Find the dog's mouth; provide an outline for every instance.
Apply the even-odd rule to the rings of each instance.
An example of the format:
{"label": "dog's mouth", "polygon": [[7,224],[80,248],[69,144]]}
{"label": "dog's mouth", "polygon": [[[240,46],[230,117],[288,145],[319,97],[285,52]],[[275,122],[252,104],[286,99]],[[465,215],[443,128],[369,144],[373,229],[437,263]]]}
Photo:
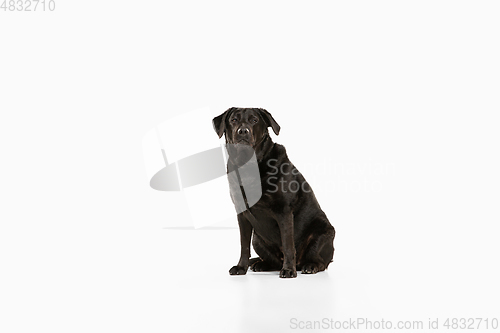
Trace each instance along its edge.
{"label": "dog's mouth", "polygon": [[251,145],[251,144],[249,140],[245,139],[241,139],[236,142],[238,144],[243,144],[252,146]]}

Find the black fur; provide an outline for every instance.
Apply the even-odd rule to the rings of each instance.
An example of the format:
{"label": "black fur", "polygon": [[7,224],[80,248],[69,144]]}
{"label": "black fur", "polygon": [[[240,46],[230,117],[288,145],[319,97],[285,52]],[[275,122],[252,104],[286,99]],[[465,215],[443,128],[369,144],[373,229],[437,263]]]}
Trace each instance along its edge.
{"label": "black fur", "polygon": [[[273,142],[268,133],[268,127],[272,128],[275,134],[279,135],[280,127],[269,112],[263,109],[253,108],[231,108],[213,120],[213,127],[220,138],[225,134],[226,143],[246,145],[253,148],[257,159],[262,190],[262,196],[257,203],[237,216],[240,231],[241,255],[238,264],[230,269],[230,275],[245,275],[249,266],[254,271],[280,271],[280,277],[287,278],[296,277],[296,271],[300,269],[304,273],[313,274],[326,269],[332,260],[334,252],[333,242],[335,230],[320,207],[312,190],[302,175],[290,161],[283,146]],[[229,152],[228,171],[235,170],[249,158],[240,160],[244,152],[237,149]],[[259,257],[250,259],[250,244],[253,232],[252,246]],[[240,186],[230,180],[230,186]]]}

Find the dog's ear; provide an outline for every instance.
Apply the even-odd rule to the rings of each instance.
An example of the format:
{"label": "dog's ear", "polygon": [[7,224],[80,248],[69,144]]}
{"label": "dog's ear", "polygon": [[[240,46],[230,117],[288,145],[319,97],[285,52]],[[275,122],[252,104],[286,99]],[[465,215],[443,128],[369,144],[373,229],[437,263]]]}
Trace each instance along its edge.
{"label": "dog's ear", "polygon": [[279,135],[280,130],[280,126],[278,124],[267,110],[260,108],[259,111],[262,117],[263,118],[267,125],[267,127],[272,127],[273,130],[276,135]]}
{"label": "dog's ear", "polygon": [[231,112],[233,108],[230,108],[220,115],[214,118],[213,117],[212,124],[213,122],[213,127],[215,131],[219,137],[220,139],[226,130],[225,122],[227,115]]}

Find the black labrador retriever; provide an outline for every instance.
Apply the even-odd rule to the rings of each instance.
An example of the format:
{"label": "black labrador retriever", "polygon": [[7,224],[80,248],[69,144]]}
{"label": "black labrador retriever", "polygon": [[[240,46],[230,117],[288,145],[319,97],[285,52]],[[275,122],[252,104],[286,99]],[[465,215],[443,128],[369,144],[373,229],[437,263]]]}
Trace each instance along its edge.
{"label": "black labrador retriever", "polygon": [[[283,278],[293,278],[297,276],[297,269],[307,274],[313,274],[326,269],[332,260],[334,252],[333,242],[335,235],[335,230],[320,207],[312,190],[302,175],[288,159],[285,148],[281,145],[273,142],[269,135],[268,127],[271,127],[275,134],[279,135],[280,127],[269,112],[260,108],[233,108],[213,119],[213,126],[220,139],[225,134],[228,156],[227,169],[232,199],[236,207],[238,198],[235,193],[242,193],[246,208],[237,215],[240,233],[241,255],[238,264],[229,270],[230,275],[245,275],[249,266],[254,271],[280,271],[279,276]],[[229,177],[230,171],[236,171],[249,161],[251,155],[256,161],[260,176],[252,180],[253,184],[258,184],[261,188],[261,196],[257,202],[250,206],[240,177]],[[250,245],[253,230],[253,248],[260,257],[250,259]]]}

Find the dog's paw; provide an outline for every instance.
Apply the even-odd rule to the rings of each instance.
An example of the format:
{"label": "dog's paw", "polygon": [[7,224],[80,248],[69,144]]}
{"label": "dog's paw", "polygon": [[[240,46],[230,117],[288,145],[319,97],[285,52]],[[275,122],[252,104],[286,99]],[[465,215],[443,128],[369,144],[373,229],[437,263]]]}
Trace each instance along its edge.
{"label": "dog's paw", "polygon": [[229,274],[232,275],[245,275],[247,272],[247,268],[245,268],[241,266],[234,266],[229,270]]}
{"label": "dog's paw", "polygon": [[257,272],[278,271],[282,266],[283,265],[265,261],[260,260],[252,264],[250,268],[252,271]]}
{"label": "dog's paw", "polygon": [[319,270],[319,268],[317,264],[313,263],[308,263],[310,264],[305,264],[302,268],[302,273],[305,274],[316,274]]}
{"label": "dog's paw", "polygon": [[253,263],[250,268],[252,271],[256,272],[269,271],[267,263],[263,261],[258,261],[254,263]]}
{"label": "dog's paw", "polygon": [[297,277],[297,274],[296,269],[281,269],[279,277],[282,278],[293,278]]}

